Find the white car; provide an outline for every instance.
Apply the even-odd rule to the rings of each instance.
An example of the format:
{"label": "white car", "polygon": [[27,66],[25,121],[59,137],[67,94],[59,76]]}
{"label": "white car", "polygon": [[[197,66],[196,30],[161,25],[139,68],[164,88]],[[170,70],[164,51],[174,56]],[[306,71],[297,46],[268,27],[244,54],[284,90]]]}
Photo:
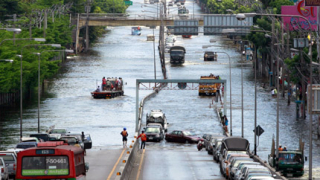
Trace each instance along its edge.
{"label": "white car", "polygon": [[2,157],[0,157],[0,168],[1,172],[0,170],[1,174],[0,179],[5,180],[9,180],[9,176],[8,169]]}
{"label": "white car", "polygon": [[176,4],[178,7],[182,5],[180,4],[182,3],[178,2]]}
{"label": "white car", "polygon": [[169,6],[173,6],[173,2],[169,2],[168,5]]}

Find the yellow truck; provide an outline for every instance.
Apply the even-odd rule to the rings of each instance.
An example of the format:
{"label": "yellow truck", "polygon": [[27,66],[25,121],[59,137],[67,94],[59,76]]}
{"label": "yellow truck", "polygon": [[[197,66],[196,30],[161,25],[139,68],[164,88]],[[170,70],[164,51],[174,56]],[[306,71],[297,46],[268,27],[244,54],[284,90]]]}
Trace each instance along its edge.
{"label": "yellow truck", "polygon": [[[200,83],[199,86],[199,96],[203,96],[207,95],[212,96],[216,96],[217,90],[220,90],[221,84],[222,83]],[[212,74],[208,75],[210,76],[201,76],[200,80],[207,79],[219,79],[219,76],[215,76]]]}

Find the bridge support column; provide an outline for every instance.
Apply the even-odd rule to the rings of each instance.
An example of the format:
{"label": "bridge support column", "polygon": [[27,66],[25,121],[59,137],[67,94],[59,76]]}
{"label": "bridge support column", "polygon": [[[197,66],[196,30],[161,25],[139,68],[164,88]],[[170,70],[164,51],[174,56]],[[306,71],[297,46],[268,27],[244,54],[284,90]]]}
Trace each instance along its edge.
{"label": "bridge support column", "polygon": [[88,21],[86,24],[86,43],[85,52],[87,52],[89,48],[89,30]]}

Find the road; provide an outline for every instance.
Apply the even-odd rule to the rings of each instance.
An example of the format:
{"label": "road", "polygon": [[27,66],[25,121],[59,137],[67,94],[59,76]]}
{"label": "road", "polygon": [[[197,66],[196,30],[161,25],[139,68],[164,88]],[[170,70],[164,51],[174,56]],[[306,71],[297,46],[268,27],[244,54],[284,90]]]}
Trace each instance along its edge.
{"label": "road", "polygon": [[[153,63],[153,43],[146,41],[146,35],[152,34],[152,30],[142,26],[142,36],[131,36],[131,27],[109,27],[106,35],[99,40],[86,55],[84,54],[73,59],[69,59],[59,73],[54,78],[49,80],[49,86],[41,100],[40,114],[41,130],[45,131],[49,126],[54,125],[58,127],[67,127],[70,132],[78,133],[82,131],[91,134],[94,148],[116,149],[121,153],[121,137],[119,133],[123,127],[127,127],[129,134],[129,140],[133,138],[135,126],[135,80],[145,78],[150,79],[154,78]],[[186,63],[181,66],[171,66],[169,62],[166,63],[169,78],[197,79],[202,75],[208,75],[212,73],[219,76],[223,79],[229,80],[229,59],[224,55],[218,54],[218,62],[203,62],[203,54],[204,50],[225,51],[231,56],[232,69],[232,111],[233,135],[241,136],[241,71],[238,63],[242,56],[232,48],[221,48],[211,47],[203,50],[202,45],[214,45],[208,41],[215,38],[215,45],[223,45],[227,43],[223,36],[204,36],[200,34],[189,39],[184,39],[177,35],[177,45],[183,45],[186,49]],[[169,132],[175,129],[185,129],[193,131],[200,136],[206,132],[218,133],[221,128],[217,121],[212,107],[222,106],[215,103],[209,108],[211,97],[199,97],[197,91],[161,91],[158,95],[146,103],[145,114],[153,109],[162,109],[166,114],[169,123]],[[266,160],[271,147],[271,137],[276,134],[276,100],[270,96],[269,89],[262,88],[262,82],[267,82],[259,77],[258,92],[258,108],[257,112],[258,124],[266,131],[259,138],[258,154],[261,158]],[[297,149],[300,136],[306,144],[305,153],[308,158],[308,120],[295,121],[295,104],[287,105],[286,100],[280,100],[280,143],[290,149]],[[254,90],[252,65],[245,65],[243,69],[244,85],[244,137],[250,140],[250,149],[253,150]],[[19,108],[2,108],[1,123],[0,135],[1,139],[1,148],[13,148],[18,141],[19,137]],[[101,82],[102,76],[111,77],[122,77],[125,83],[125,96],[107,100],[103,99],[97,100],[92,98],[90,94]],[[23,118],[23,137],[37,131],[37,99],[32,102],[24,105]],[[165,151],[168,156],[188,153],[177,153],[179,148],[183,148],[185,144],[172,144],[163,142],[159,143],[148,143],[147,148],[151,150],[145,158],[152,158],[152,152],[156,152],[165,147],[178,147],[172,153]],[[314,133],[313,165],[315,177],[320,177],[320,163],[319,159],[320,149],[320,141]],[[133,5],[128,9],[128,13],[141,13],[141,5],[138,0],[134,0]],[[193,2],[188,0],[186,5],[192,14]],[[141,99],[152,91],[140,91]],[[162,78],[161,69],[157,68],[157,79]],[[228,96],[226,105],[229,109],[229,89],[226,89]],[[194,8],[196,12],[200,13],[199,8],[195,3]],[[157,56],[156,66],[161,67]],[[195,154],[187,150],[190,156],[196,156]],[[308,171],[308,161],[305,166]],[[159,29],[154,31],[158,35]]]}

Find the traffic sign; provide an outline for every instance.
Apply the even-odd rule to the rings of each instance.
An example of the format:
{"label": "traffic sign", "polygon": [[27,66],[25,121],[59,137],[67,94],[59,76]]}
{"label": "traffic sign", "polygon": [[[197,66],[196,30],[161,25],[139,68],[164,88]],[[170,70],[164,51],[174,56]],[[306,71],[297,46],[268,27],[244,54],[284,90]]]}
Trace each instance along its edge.
{"label": "traffic sign", "polygon": [[125,5],[132,5],[134,3],[131,1],[124,1]]}
{"label": "traffic sign", "polygon": [[262,129],[259,125],[255,128],[256,129],[252,131],[255,132],[256,130],[256,135],[259,136],[262,134],[263,134],[264,130],[265,129]]}

